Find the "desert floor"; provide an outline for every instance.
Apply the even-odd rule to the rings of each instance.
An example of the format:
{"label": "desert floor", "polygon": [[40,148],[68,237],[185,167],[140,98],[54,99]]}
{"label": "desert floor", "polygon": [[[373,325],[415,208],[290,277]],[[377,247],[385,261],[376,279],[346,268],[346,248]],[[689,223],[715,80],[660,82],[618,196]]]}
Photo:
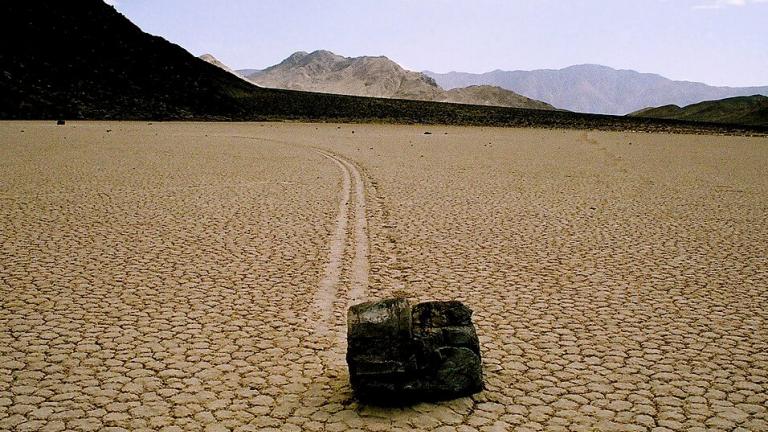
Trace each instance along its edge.
{"label": "desert floor", "polygon": [[[430,430],[767,431],[768,422],[768,138],[612,133],[557,130],[274,123],[229,124],[120,122],[0,122],[0,430],[286,430]],[[387,297],[396,291],[417,299],[458,299],[471,306],[480,336],[487,390],[472,398],[401,408],[361,407],[351,396],[344,358],[346,307],[360,300]]]}

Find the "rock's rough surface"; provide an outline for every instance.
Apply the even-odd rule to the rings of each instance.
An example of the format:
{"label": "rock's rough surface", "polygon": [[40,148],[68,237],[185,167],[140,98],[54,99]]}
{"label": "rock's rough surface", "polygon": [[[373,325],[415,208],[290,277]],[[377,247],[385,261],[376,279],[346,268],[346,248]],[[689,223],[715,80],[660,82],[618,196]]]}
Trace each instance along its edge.
{"label": "rock's rough surface", "polygon": [[471,320],[472,311],[460,302],[427,302],[413,306],[405,299],[389,299],[381,301],[369,302],[351,307],[348,313],[348,343],[347,360],[349,367],[351,384],[357,396],[363,401],[385,404],[407,403],[417,400],[434,400],[455,398],[479,392],[483,389],[479,342]]}
{"label": "rock's rough surface", "polygon": [[422,393],[437,398],[476,393],[482,390],[482,382],[481,359],[477,334],[471,320],[472,311],[460,302],[456,301],[447,302],[426,302],[415,305],[412,310],[412,326],[414,350],[417,354],[417,362],[419,366],[419,381]]}

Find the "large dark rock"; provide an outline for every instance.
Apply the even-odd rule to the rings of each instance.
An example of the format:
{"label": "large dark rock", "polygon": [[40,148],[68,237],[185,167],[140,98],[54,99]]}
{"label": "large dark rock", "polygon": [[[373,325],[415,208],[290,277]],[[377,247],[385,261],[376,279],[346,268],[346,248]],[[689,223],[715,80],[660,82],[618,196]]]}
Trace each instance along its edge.
{"label": "large dark rock", "polygon": [[457,300],[448,302],[428,302],[415,305],[412,310],[412,327],[414,347],[420,367],[419,381],[422,393],[429,397],[440,398],[475,393],[482,390],[482,382],[481,359],[477,334],[471,320],[472,311]]}
{"label": "large dark rock", "polygon": [[380,301],[364,303],[351,307],[348,313],[348,344],[347,359],[352,387],[360,401],[384,404],[400,404],[423,400],[449,399],[472,394],[483,389],[480,351],[477,335],[471,321],[471,310],[459,302],[427,302],[413,306],[405,299],[388,299]]}

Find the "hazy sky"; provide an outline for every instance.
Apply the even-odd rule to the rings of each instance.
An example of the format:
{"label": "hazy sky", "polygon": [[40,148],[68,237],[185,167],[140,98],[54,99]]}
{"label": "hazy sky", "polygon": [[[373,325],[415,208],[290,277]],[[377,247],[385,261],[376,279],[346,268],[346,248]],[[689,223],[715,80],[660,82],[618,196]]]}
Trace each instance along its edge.
{"label": "hazy sky", "polygon": [[484,72],[496,69],[511,70],[520,69],[559,68],[575,64],[592,63],[661,74],[673,79],[700,81],[715,85],[768,85],[768,0],[357,0],[109,0],[124,14],[145,31],[162,36],[196,54],[210,53],[232,68],[262,68],[277,63],[295,51],[330,50],[345,56],[385,55],[411,70]]}

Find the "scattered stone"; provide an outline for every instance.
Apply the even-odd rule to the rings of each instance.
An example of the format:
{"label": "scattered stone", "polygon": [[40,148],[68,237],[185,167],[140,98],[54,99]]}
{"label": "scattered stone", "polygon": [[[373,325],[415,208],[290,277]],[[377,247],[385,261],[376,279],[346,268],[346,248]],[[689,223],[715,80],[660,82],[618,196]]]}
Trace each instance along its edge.
{"label": "scattered stone", "polygon": [[65,120],[60,119],[59,121],[58,119],[56,124],[59,125],[65,125]]}
{"label": "scattered stone", "polygon": [[471,319],[472,311],[459,301],[421,303],[413,306],[404,297],[364,303],[351,307],[348,313],[348,344],[347,359],[352,387],[360,401],[388,405],[395,405],[424,400],[445,400],[473,394],[483,390],[483,386],[479,342]]}
{"label": "scattered stone", "polygon": [[432,133],[428,131],[427,131],[423,133],[425,134],[423,135],[431,135]]}

